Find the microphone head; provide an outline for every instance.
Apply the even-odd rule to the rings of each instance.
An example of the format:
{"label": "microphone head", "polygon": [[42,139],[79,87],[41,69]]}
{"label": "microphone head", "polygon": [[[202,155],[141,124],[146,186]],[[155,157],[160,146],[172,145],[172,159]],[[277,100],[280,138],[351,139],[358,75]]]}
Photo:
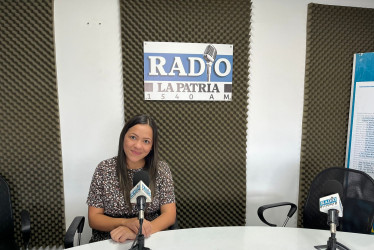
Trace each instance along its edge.
{"label": "microphone head", "polygon": [[204,59],[208,62],[213,62],[216,58],[217,52],[216,48],[212,45],[208,45],[205,50],[204,53]]}
{"label": "microphone head", "polygon": [[[339,182],[335,180],[327,180],[322,187],[323,192],[322,190],[321,194],[325,197],[321,197],[319,200],[319,205],[320,211],[326,213],[331,213],[328,211],[337,211],[339,217],[343,217],[343,211],[342,200],[344,199],[343,194],[343,188],[340,182]],[[330,222],[327,223],[330,224]]]}
{"label": "microphone head", "polygon": [[331,195],[337,193],[338,193],[341,199],[343,199],[343,188],[341,184],[341,183],[336,180],[329,180],[324,183],[322,190],[322,196],[326,196]]}
{"label": "microphone head", "polygon": [[138,204],[139,200],[138,198],[142,196],[145,201],[143,202],[151,202],[151,191],[148,186],[149,186],[149,176],[147,171],[146,171],[140,170],[142,171],[135,172],[133,178],[133,187],[130,192],[130,202],[134,204]]}
{"label": "microphone head", "polygon": [[141,170],[142,171],[135,172],[133,178],[133,184],[134,188],[141,180],[148,188],[149,184],[149,176],[147,171]]}

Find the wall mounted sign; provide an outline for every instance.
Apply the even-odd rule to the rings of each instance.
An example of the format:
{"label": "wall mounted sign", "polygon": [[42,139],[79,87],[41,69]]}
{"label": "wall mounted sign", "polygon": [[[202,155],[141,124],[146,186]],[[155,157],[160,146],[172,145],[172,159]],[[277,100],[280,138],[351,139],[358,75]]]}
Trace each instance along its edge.
{"label": "wall mounted sign", "polygon": [[227,44],[182,43],[166,42],[144,42],[144,100],[190,101],[232,101],[232,96],[233,51],[233,45]]}

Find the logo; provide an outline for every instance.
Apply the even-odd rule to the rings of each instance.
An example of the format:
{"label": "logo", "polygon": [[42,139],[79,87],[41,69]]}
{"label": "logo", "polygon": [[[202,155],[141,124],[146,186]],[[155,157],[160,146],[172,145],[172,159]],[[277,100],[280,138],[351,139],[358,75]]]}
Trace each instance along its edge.
{"label": "logo", "polygon": [[136,185],[135,189],[132,190],[130,194],[130,199],[134,197],[140,190],[140,185]]}
{"label": "logo", "polygon": [[153,42],[144,42],[144,86],[145,100],[183,100],[230,101],[232,97],[233,53],[233,45],[211,44],[175,43]]}
{"label": "logo", "polygon": [[320,207],[330,206],[337,205],[337,198],[335,197],[329,197],[331,198],[320,201]]}
{"label": "logo", "polygon": [[151,196],[151,192],[149,188],[144,184],[142,182],[141,187],[142,191],[144,191],[150,198]]}

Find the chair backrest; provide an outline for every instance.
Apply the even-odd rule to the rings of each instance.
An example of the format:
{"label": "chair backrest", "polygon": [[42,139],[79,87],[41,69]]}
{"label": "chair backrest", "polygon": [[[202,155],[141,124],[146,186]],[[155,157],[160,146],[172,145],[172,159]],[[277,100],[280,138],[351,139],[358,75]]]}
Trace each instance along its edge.
{"label": "chair backrest", "polygon": [[326,194],[326,183],[333,181],[341,183],[342,189],[341,194],[339,194],[342,201],[343,211],[343,217],[339,219],[339,225],[336,229],[339,231],[370,234],[372,226],[374,222],[374,180],[364,172],[352,169],[340,167],[332,167],[324,170],[317,175],[312,182],[309,191],[308,196],[303,209],[303,226],[307,228],[320,229],[329,229],[327,222],[327,214],[323,213],[319,211],[319,199],[330,194]]}
{"label": "chair backrest", "polygon": [[1,239],[7,239],[5,240],[13,239],[14,237],[14,229],[13,218],[11,202],[10,197],[10,193],[9,186],[5,179],[0,175],[0,235]]}
{"label": "chair backrest", "polygon": [[175,223],[171,226],[167,229],[169,230],[173,230],[180,229],[179,224],[177,219],[176,217]]}
{"label": "chair backrest", "polygon": [[74,247],[74,241],[76,232],[78,235],[78,240],[77,245],[79,246],[81,243],[81,236],[84,226],[85,221],[85,217],[83,216],[76,216],[73,220],[68,229],[65,235],[64,240],[64,247],[65,249],[69,248]]}

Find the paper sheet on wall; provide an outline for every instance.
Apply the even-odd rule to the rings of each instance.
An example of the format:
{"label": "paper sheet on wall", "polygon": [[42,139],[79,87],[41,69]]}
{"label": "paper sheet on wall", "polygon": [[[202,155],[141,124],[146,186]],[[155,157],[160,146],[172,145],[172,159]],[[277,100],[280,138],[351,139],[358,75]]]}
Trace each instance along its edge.
{"label": "paper sheet on wall", "polygon": [[352,85],[352,89],[350,113],[349,127],[347,145],[346,167],[363,171],[374,178],[374,53],[362,53],[354,55],[354,72]]}

